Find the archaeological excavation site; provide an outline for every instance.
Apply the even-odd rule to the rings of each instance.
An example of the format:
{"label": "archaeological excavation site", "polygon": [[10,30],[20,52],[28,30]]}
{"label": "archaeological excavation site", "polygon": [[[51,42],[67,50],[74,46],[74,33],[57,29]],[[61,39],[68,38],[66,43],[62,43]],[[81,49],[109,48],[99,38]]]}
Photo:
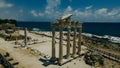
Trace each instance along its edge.
{"label": "archaeological excavation site", "polygon": [[[120,68],[120,44],[114,43],[105,38],[99,38],[94,36],[90,37],[86,36],[82,31],[83,31],[83,23],[80,21],[79,21],[72,19],[73,14],[69,14],[58,18],[55,22],[51,22],[49,26],[51,27],[50,31],[40,31],[42,32],[34,31],[30,30],[28,26],[26,25],[22,28],[17,28],[15,24],[7,23],[1,24],[0,22],[0,68]],[[48,26],[43,26],[46,27]]]}

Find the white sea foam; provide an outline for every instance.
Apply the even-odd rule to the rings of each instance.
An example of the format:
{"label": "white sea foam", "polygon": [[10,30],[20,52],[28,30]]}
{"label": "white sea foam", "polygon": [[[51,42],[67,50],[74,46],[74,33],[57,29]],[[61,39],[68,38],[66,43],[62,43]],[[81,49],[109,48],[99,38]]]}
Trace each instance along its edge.
{"label": "white sea foam", "polygon": [[31,30],[36,31],[40,31],[40,29],[38,28],[34,28]]}
{"label": "white sea foam", "polygon": [[109,39],[109,41],[116,43],[120,43],[120,37],[118,37],[107,35],[101,36],[88,33],[81,33],[84,35],[88,37],[93,37],[94,36],[100,38],[105,38]]}
{"label": "white sea foam", "polygon": [[104,38],[107,38],[111,41],[115,43],[120,43],[120,37],[111,36],[107,35],[105,35]]}
{"label": "white sea foam", "polygon": [[88,37],[92,37],[93,35],[94,34],[86,33],[81,33],[84,35]]}
{"label": "white sea foam", "polygon": [[[84,35],[88,37],[93,37],[94,36],[100,38],[105,38],[109,39],[109,41],[116,43],[120,43],[120,37],[118,37],[107,35],[101,36],[93,34],[87,33],[81,33]],[[37,28],[33,28],[33,31],[32,32],[40,33],[48,35],[51,35],[52,37],[52,35],[51,31],[46,31],[48,32],[44,31],[39,31],[41,30]],[[56,36],[59,37],[59,32],[56,32]],[[66,31],[63,32],[66,33]]]}

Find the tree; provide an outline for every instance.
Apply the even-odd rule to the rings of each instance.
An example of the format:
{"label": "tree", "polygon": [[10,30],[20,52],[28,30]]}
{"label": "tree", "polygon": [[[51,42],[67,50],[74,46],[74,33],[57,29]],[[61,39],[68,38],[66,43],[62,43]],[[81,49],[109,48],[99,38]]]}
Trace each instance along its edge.
{"label": "tree", "polygon": [[0,24],[3,24],[8,23],[17,25],[17,21],[13,19],[0,19]]}
{"label": "tree", "polygon": [[11,20],[10,18],[9,23],[17,25],[17,21],[12,19]]}

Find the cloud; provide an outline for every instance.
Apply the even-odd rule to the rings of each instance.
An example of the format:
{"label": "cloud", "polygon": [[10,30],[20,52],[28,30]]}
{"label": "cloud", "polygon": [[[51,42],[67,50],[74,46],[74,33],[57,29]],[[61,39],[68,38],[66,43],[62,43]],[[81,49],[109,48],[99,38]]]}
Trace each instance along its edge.
{"label": "cloud", "polygon": [[8,8],[13,7],[13,4],[9,3],[6,3],[5,0],[0,0],[0,8]]}
{"label": "cloud", "polygon": [[63,14],[61,15],[64,15],[69,14],[73,12],[73,10],[71,6],[67,6],[67,8],[65,9]]}
{"label": "cloud", "polygon": [[[0,10],[0,18],[11,18],[19,20],[21,19],[22,20],[38,20],[42,19],[41,20],[45,19],[46,22],[46,20],[49,21],[53,21],[60,17],[61,16],[68,14],[73,14],[73,17],[72,18],[76,19],[74,20],[89,21],[120,21],[120,8],[109,8],[111,9],[103,7],[101,8],[94,8],[94,6],[92,5],[87,6],[80,8],[79,7],[75,9],[74,6],[70,5],[69,5],[65,8],[61,7],[61,0],[46,0],[46,5],[43,9],[45,10],[33,10],[35,9],[28,11],[30,10],[26,10],[23,8],[18,9],[20,8],[16,9],[18,10],[14,9],[6,9]],[[15,6],[11,3],[5,2],[8,0],[0,0],[0,8],[9,8]],[[74,0],[70,0],[68,1],[72,1]]]}
{"label": "cloud", "polygon": [[107,14],[108,10],[107,8],[100,8],[102,9],[98,9],[96,12],[96,14],[102,15]]}
{"label": "cloud", "polygon": [[47,0],[47,4],[45,8],[45,11],[44,15],[48,15],[48,18],[55,18],[57,15],[56,14],[60,15],[59,14],[58,10],[60,3],[61,5],[61,0]]}
{"label": "cloud", "polygon": [[47,0],[47,3],[46,10],[48,10],[56,8],[61,4],[61,1],[59,0]]}
{"label": "cloud", "polygon": [[72,2],[72,0],[68,0],[71,2]]}
{"label": "cloud", "polygon": [[38,13],[39,16],[44,16],[44,13]]}
{"label": "cloud", "polygon": [[35,17],[39,16],[38,15],[35,10],[31,10],[30,13]]}
{"label": "cloud", "polygon": [[69,5],[66,9],[66,11],[70,12],[71,10],[72,12],[72,7],[70,6]]}
{"label": "cloud", "polygon": [[120,14],[120,9],[113,9],[112,11],[107,14],[110,16],[114,16],[118,14]]}
{"label": "cloud", "polygon": [[24,12],[23,9],[20,9],[19,12],[22,13]]}
{"label": "cloud", "polygon": [[33,12],[33,10],[29,12],[34,16],[37,17],[39,16],[40,17],[45,17],[49,19],[54,19],[60,15],[59,8],[60,3],[61,5],[61,0],[47,0],[47,4],[44,11],[42,12],[38,12],[34,10]]}
{"label": "cloud", "polygon": [[87,9],[87,10],[92,8],[94,6],[91,5],[84,8]]}
{"label": "cloud", "polygon": [[73,14],[73,18],[78,20],[87,21],[120,21],[119,19],[120,17],[120,8],[114,8],[112,9],[106,8],[102,7],[104,8],[97,8],[97,9],[92,6],[92,5],[84,7],[85,8],[81,8],[73,9],[72,6],[68,5],[65,9],[60,9],[60,7],[59,7],[61,4],[61,0],[53,0],[55,1],[51,0],[47,0],[47,5],[45,6],[45,10],[41,11],[32,10],[30,13],[35,17],[46,18],[48,20],[54,20],[60,17],[61,16],[68,14]]}
{"label": "cloud", "polygon": [[84,21],[118,21],[119,20],[120,22],[119,18],[120,18],[119,14],[120,16],[120,7],[119,9],[117,8],[111,9],[111,10],[107,8],[103,8],[95,9],[94,10],[90,8],[89,9],[89,10],[85,8],[84,11],[79,10],[77,9],[73,11],[73,13],[75,16],[74,17],[78,19],[80,19]]}

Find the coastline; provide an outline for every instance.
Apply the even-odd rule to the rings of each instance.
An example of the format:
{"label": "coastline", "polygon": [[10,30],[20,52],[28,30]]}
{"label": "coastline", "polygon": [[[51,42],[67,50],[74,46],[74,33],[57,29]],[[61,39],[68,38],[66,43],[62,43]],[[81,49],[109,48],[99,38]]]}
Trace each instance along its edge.
{"label": "coastline", "polygon": [[[35,41],[37,42],[27,46],[30,48],[31,48],[36,51],[37,49],[39,53],[40,52],[39,54],[36,53],[26,48],[23,48],[19,47],[19,45],[16,46],[14,43],[14,41],[5,41],[2,39],[0,39],[1,40],[3,41],[0,43],[2,48],[3,49],[10,53],[13,57],[14,58],[21,63],[20,64],[18,67],[19,68],[23,67],[22,66],[26,68],[28,68],[30,66],[31,68],[35,67],[36,68],[42,67],[43,68],[45,67],[41,64],[44,64],[40,61],[37,60],[40,59],[42,57],[41,54],[44,55],[46,55],[48,58],[51,57],[51,39],[52,33],[50,32],[42,31],[44,32],[39,32],[35,31],[35,32],[28,31],[28,37],[29,35],[32,39],[36,39],[39,41]],[[73,62],[68,63],[61,67],[64,68],[69,67],[69,68],[73,68],[73,67],[75,68],[83,66],[82,68],[91,68],[91,66],[85,64],[83,60],[83,58],[79,58],[75,60],[73,60]],[[57,68],[55,67],[62,68],[60,67],[55,65],[49,65],[48,68]],[[82,50],[84,51],[82,51],[83,53],[86,52],[86,48],[84,45]],[[56,34],[56,39],[57,37],[59,40],[59,32],[56,32],[57,36]],[[24,35],[24,31],[22,30],[20,30],[20,34]],[[57,52],[58,49],[59,51],[58,43],[57,43],[56,48],[57,48],[56,51]],[[21,43],[24,41],[22,40],[17,41]],[[28,61],[26,60],[30,59],[33,61]],[[67,46],[64,46],[64,50],[65,51],[66,51],[65,47]],[[35,63],[35,65],[31,66],[31,64],[32,64]],[[58,53],[56,53],[56,55],[58,58]],[[113,61],[106,59],[109,60],[105,63],[108,63],[108,61],[112,61],[111,62]],[[76,64],[74,67],[74,63],[77,63],[79,64]],[[55,40],[57,41],[55,42],[59,42],[57,39]],[[64,42],[64,45],[66,44],[65,40]],[[64,52],[64,56],[66,53]],[[118,53],[120,52],[116,53],[116,54],[120,54]],[[117,64],[116,62],[113,63]],[[66,37],[63,38],[66,39]],[[25,63],[25,64],[22,63],[26,62]],[[15,56],[13,55],[16,54]],[[65,31],[64,33],[66,33]],[[109,68],[109,66],[107,67]],[[72,37],[71,38],[72,40]],[[108,51],[109,53],[109,50]],[[112,54],[112,51],[111,52]],[[25,57],[22,57],[23,56]],[[79,60],[81,61],[78,61]]]}
{"label": "coastline", "polygon": [[[0,48],[10,53],[11,56],[17,60],[20,64],[19,66],[18,64],[18,68],[23,68],[21,67],[28,68],[46,68],[47,67],[43,65],[43,61],[42,63],[39,59],[41,58],[45,58],[41,56],[41,54],[39,55],[34,52],[33,51],[34,50],[40,50],[38,51],[45,55],[50,56],[51,56],[51,38],[49,37],[44,36],[40,35],[37,35],[33,33],[29,33],[28,31],[28,36],[31,36],[33,40],[34,39],[38,39],[40,41],[36,41],[41,43],[37,43],[30,45],[27,46],[32,48],[32,51],[26,48],[25,46],[25,48],[21,48],[20,45],[15,45],[14,42],[16,41],[6,41],[2,40],[4,41],[0,43],[1,44],[3,45],[0,45],[2,47]],[[83,58],[79,58],[74,60],[73,61],[66,64],[62,66],[55,65],[51,65],[47,66],[49,68],[65,68],[67,67],[72,68],[76,68],[80,67],[85,68],[90,68],[91,66],[85,64],[83,60]],[[59,50],[58,47],[59,49],[58,44],[57,42],[56,52],[56,56],[57,58],[59,54],[58,51]],[[64,55],[66,54],[65,51],[66,51],[65,47],[67,46],[64,46]],[[21,32],[19,33],[24,34],[24,31],[22,30],[19,31]],[[22,40],[17,41],[21,43],[24,41]],[[84,46],[83,49],[84,51]],[[47,34],[49,34],[48,32]],[[56,41],[58,41],[57,39]],[[75,62],[75,66],[74,64]]]}

